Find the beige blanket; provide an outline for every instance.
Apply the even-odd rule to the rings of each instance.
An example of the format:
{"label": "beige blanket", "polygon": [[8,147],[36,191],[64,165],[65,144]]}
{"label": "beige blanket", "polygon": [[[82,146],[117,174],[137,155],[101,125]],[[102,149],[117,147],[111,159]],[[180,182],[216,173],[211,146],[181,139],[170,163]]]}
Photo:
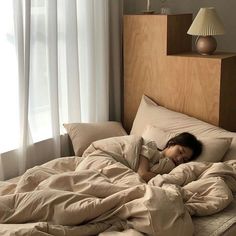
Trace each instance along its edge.
{"label": "beige blanket", "polygon": [[188,210],[191,215],[196,215],[200,216],[213,214],[220,211],[226,207],[233,199],[232,193],[236,193],[236,160],[222,162],[217,163],[197,162],[191,162],[184,164],[178,166],[174,169],[168,174],[158,175],[149,181],[149,185],[157,186],[162,187],[178,187],[180,191],[183,198],[184,203]]}
{"label": "beige blanket", "polygon": [[[156,176],[147,184],[129,167],[137,165],[138,156],[142,142],[140,137],[132,136],[128,138],[114,138],[113,145],[105,140],[90,147],[83,157],[70,157],[57,159],[40,166],[30,169],[23,174],[17,183],[0,182],[0,235],[70,235],[114,235],[114,231],[123,231],[122,235],[140,235],[144,234],[151,235],[192,235],[194,230],[190,214],[202,214],[202,209],[198,212],[198,208],[206,199],[215,210],[210,210],[209,215],[224,208],[232,199],[231,191],[235,191],[235,182],[236,178],[235,167],[236,163],[223,163],[224,167],[205,163],[190,163],[177,167],[169,174]],[[204,183],[207,183],[208,190],[202,187]],[[191,181],[202,181],[195,185]]]}

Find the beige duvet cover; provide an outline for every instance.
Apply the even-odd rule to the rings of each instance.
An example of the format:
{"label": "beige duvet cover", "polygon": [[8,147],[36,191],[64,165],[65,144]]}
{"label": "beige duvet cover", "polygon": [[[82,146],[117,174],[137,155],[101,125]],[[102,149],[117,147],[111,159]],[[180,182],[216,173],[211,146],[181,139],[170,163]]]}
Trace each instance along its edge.
{"label": "beige duvet cover", "polygon": [[133,170],[137,166],[142,138],[133,136],[127,136],[100,141],[92,144],[82,157],[70,157],[57,159],[40,166],[30,169],[21,177],[17,183],[0,182],[0,235],[70,235],[116,235],[139,235],[192,235],[194,230],[190,215],[206,215],[215,213],[226,207],[232,200],[232,192],[236,191],[236,161],[215,164],[207,163],[189,163],[178,166],[168,174],[155,176],[147,185]]}

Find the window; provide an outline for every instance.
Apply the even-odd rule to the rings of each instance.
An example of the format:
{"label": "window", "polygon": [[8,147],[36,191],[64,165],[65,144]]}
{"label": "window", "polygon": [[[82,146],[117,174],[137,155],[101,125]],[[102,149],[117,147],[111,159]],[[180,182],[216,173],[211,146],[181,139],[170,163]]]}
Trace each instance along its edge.
{"label": "window", "polygon": [[18,146],[19,134],[19,127],[18,123],[19,119],[18,100],[18,82],[17,67],[16,52],[14,38],[14,33],[13,10],[12,1],[5,1],[1,2],[0,25],[0,113],[0,153],[16,148]]}
{"label": "window", "polygon": [[[52,137],[52,129],[50,91],[48,66],[48,54],[47,49],[48,41],[46,31],[47,24],[46,9],[46,0],[31,0],[31,10],[30,53],[30,71],[29,94],[29,108],[28,117],[30,133],[33,142],[37,142]],[[19,125],[19,118],[22,108],[19,103],[19,83],[18,72],[17,53],[15,45],[14,23],[13,10],[13,1],[4,1],[1,6],[0,23],[0,77],[0,107],[1,111],[0,120],[0,153],[6,152],[15,149],[19,147],[20,130]]]}

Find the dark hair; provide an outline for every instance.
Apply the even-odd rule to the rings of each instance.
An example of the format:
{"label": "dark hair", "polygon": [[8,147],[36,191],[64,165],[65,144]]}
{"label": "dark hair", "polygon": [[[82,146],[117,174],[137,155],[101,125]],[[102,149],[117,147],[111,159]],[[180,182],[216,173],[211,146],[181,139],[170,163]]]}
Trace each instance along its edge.
{"label": "dark hair", "polygon": [[201,141],[200,141],[192,134],[187,132],[183,132],[172,138],[168,141],[165,147],[166,148],[171,147],[169,146],[179,145],[190,148],[193,152],[192,156],[191,157],[192,160],[199,156],[201,154],[202,150],[202,145]]}

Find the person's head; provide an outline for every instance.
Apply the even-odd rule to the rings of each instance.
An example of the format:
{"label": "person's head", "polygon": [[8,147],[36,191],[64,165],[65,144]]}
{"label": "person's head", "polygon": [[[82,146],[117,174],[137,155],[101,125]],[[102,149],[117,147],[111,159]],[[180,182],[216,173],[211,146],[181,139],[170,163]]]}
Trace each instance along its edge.
{"label": "person's head", "polygon": [[194,159],[200,155],[202,151],[202,143],[192,134],[187,132],[183,132],[172,138],[168,141],[163,151],[163,154],[167,157],[171,158],[173,162],[177,165],[187,162]]}

